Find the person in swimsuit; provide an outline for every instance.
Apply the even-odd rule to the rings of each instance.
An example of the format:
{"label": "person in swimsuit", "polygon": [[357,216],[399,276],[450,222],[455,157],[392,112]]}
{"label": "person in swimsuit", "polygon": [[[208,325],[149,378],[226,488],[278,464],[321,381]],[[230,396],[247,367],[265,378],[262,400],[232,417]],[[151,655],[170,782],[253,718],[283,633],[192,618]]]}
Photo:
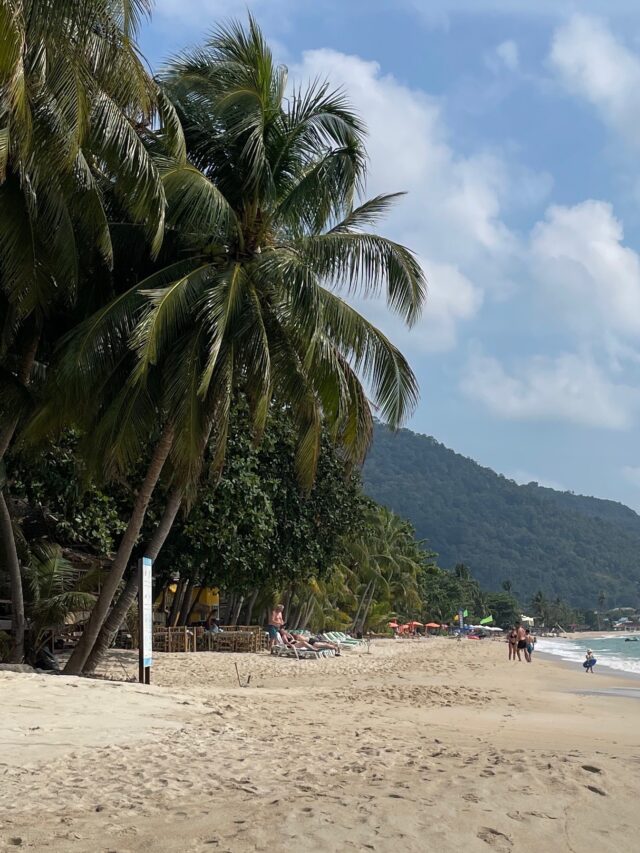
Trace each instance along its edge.
{"label": "person in swimsuit", "polygon": [[270,618],[268,626],[269,640],[269,644],[270,648],[273,648],[276,642],[279,633],[284,624],[284,605],[278,604],[273,609],[270,614]]}
{"label": "person in swimsuit", "polygon": [[529,661],[527,649],[526,630],[521,623],[517,623],[516,627],[517,639],[516,653],[518,661],[522,661],[521,653],[523,651],[526,661]]}
{"label": "person in swimsuit", "polygon": [[596,662],[595,656],[591,650],[587,650],[585,661],[583,665],[587,673],[593,673],[593,668]]}
{"label": "person in swimsuit", "polygon": [[535,636],[527,628],[526,633],[526,641],[527,643],[526,648],[526,652],[528,656],[527,661],[531,662],[536,640]]}
{"label": "person in swimsuit", "polygon": [[[336,654],[336,656],[340,656],[341,653],[340,646],[316,636],[311,636],[308,638],[308,642],[315,650],[333,650]],[[294,634],[297,639],[299,635]]]}
{"label": "person in swimsuit", "polygon": [[517,633],[516,629],[513,625],[508,634],[508,638],[509,660],[516,660]]}

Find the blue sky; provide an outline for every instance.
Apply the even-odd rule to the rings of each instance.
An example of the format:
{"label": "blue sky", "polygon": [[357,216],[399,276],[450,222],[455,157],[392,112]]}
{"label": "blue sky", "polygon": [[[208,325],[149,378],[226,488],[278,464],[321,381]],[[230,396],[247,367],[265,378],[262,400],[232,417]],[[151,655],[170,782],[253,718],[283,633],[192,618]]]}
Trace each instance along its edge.
{"label": "blue sky", "polygon": [[408,355],[421,383],[421,404],[409,426],[521,482],[532,480],[577,492],[616,499],[640,509],[640,95],[640,8],[635,0],[252,0],[156,0],[156,13],[141,37],[144,53],[156,69],[166,57],[197,41],[222,18],[253,12],[296,81],[321,75],[344,87],[369,126],[370,193],[403,190],[408,192],[381,230],[416,250],[429,280],[429,301],[422,321],[409,333],[377,303],[363,307]]}

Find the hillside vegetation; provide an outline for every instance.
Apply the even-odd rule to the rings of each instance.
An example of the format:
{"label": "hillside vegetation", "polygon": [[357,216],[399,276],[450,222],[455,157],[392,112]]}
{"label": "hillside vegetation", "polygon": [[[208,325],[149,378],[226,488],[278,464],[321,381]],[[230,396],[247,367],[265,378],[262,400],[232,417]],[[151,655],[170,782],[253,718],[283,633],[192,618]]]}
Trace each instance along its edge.
{"label": "hillside vegetation", "polygon": [[371,497],[412,522],[420,538],[426,539],[444,567],[452,567],[461,561],[470,566],[483,587],[498,589],[506,579],[511,582],[514,593],[525,603],[540,589],[549,597],[559,597],[583,608],[596,607],[603,592],[608,605],[637,605],[640,601],[640,516],[621,503],[557,491],[534,484],[520,485],[449,449],[431,437],[404,430],[394,433],[377,424],[374,441],[363,471],[364,489]]}

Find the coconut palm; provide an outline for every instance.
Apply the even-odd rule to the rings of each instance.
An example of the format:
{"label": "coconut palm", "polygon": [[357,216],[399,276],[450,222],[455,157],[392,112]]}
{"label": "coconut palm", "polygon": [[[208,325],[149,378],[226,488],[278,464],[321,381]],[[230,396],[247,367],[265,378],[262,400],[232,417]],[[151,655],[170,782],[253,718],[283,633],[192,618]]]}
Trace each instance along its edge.
{"label": "coconut palm", "polygon": [[[134,40],[141,18],[149,12],[152,0],[58,0],[46,3],[35,0],[0,0],[0,461],[11,443],[19,422],[32,403],[28,388],[39,351],[46,350],[60,331],[54,309],[68,311],[88,269],[95,273],[97,262],[109,266],[113,256],[108,217],[107,193],[133,222],[140,223],[153,251],[157,251],[163,236],[165,204],[162,180],[138,130],[154,128],[173,152],[181,152],[183,141],[175,114],[140,60]],[[16,562],[5,497],[0,493],[1,532],[14,567]],[[12,571],[13,600],[19,603],[19,573]]]}
{"label": "coconut palm", "polygon": [[[371,410],[360,379],[365,378],[381,416],[396,426],[409,414],[418,396],[414,375],[396,347],[336,292],[376,296],[385,286],[389,306],[410,324],[419,316],[424,296],[423,274],[410,250],[364,229],[386,211],[394,197],[384,196],[357,204],[365,173],[364,129],[343,95],[316,81],[305,91],[288,88],[286,70],[276,64],[253,18],[246,29],[235,23],[219,30],[203,48],[177,58],[161,77],[184,128],[188,157],[170,158],[159,144],[154,147],[168,202],[167,221],[178,237],[175,263],[149,276],[81,326],[69,342],[62,370],[67,390],[109,386],[117,375],[117,394],[100,410],[91,436],[96,447],[114,448],[120,461],[131,461],[153,418],[162,423],[162,446],[146,484],[157,479],[167,458],[176,475],[188,481],[198,474],[209,433],[216,449],[214,465],[222,462],[233,394],[240,387],[248,399],[256,437],[260,437],[271,406],[287,406],[300,431],[298,467],[302,483],[312,484],[324,421],[352,459],[361,459],[371,436]],[[70,672],[80,671],[126,566],[144,511],[131,529],[125,549],[119,553],[85,633],[68,666]],[[134,366],[122,382],[123,345],[134,355]]]}
{"label": "coconut palm", "polygon": [[59,546],[42,544],[33,549],[30,562],[26,569],[27,591],[27,607],[30,638],[31,654],[35,659],[51,632],[61,629],[82,617],[83,612],[90,610],[95,602],[96,596],[90,589],[92,576],[82,577],[69,561],[65,559]]}

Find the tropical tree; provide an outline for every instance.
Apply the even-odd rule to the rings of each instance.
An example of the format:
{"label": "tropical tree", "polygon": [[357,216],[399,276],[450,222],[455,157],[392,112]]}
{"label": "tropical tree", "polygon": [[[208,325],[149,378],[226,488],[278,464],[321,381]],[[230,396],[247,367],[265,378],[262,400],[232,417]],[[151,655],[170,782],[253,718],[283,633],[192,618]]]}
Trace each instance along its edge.
{"label": "tropical tree", "polygon": [[61,548],[55,545],[43,544],[33,548],[30,562],[26,569],[27,591],[27,608],[30,639],[30,655],[33,662],[53,631],[59,630],[81,618],[84,611],[90,610],[97,598],[91,588],[96,580],[95,573],[83,577],[71,563],[63,557]]}
{"label": "tropical tree", "polygon": [[598,630],[601,630],[601,619],[606,603],[607,597],[605,591],[601,590],[598,595],[597,601],[598,605]]}
{"label": "tropical tree", "polygon": [[[205,445],[213,444],[214,467],[222,465],[232,400],[238,388],[246,394],[256,438],[261,436],[272,405],[286,407],[299,432],[297,466],[301,482],[308,488],[314,480],[323,423],[352,460],[361,460],[371,437],[372,415],[361,380],[365,380],[380,415],[394,426],[402,422],[415,404],[418,391],[413,373],[396,347],[336,292],[377,296],[384,286],[389,307],[411,325],[419,316],[425,292],[422,270],[410,250],[367,230],[388,208],[395,197],[383,196],[359,203],[365,175],[364,129],[343,95],[316,81],[305,90],[288,87],[286,69],[276,64],[253,18],[246,29],[235,23],[218,31],[204,47],[176,59],[160,78],[184,128],[188,154],[172,158],[157,140],[152,145],[168,202],[167,221],[176,236],[175,262],[140,282],[80,326],[70,338],[60,370],[67,401],[87,398],[87,388],[102,389],[83,426],[91,430],[93,445],[109,461],[127,466],[158,423],[156,447],[131,519],[96,607],[66,670],[80,673],[120,582],[154,488],[168,459],[175,482],[192,483],[199,474]],[[124,353],[130,354],[129,373],[123,378]]]}
{"label": "tropical tree", "polygon": [[531,606],[535,617],[542,622],[543,625],[547,625],[549,618],[549,603],[543,592],[539,590],[532,599]]}
{"label": "tropical tree", "polygon": [[[20,421],[32,404],[29,390],[40,355],[48,350],[60,331],[55,310],[69,311],[88,270],[111,265],[113,254],[105,195],[113,196],[132,221],[140,224],[154,252],[159,248],[164,228],[164,191],[160,174],[136,128],[154,129],[171,151],[180,152],[183,142],[173,110],[147,72],[133,42],[141,18],[150,11],[151,0],[60,0],[44,3],[33,0],[0,0],[0,461],[4,457]],[[20,659],[24,627],[20,567],[3,489],[0,493],[0,530],[11,577],[16,657]]]}

